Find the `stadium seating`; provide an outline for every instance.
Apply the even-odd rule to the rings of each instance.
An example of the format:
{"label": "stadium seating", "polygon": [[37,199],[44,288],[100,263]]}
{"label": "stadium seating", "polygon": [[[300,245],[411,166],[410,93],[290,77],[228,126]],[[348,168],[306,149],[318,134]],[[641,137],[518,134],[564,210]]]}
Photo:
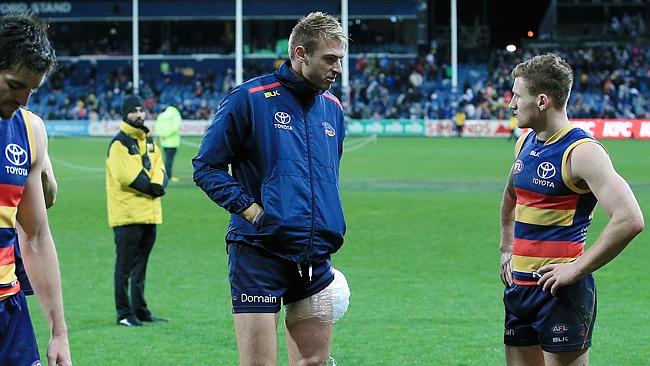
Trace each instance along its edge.
{"label": "stadium seating", "polygon": [[[347,112],[351,118],[401,118],[411,119],[434,118],[451,118],[456,108],[462,108],[470,119],[504,119],[509,117],[508,101],[511,95],[510,71],[520,61],[534,54],[549,51],[532,49],[519,52],[494,51],[484,63],[459,64],[459,86],[455,100],[451,90],[450,67],[439,53],[420,56],[391,56],[387,54],[355,54],[350,59],[350,102]],[[574,118],[650,118],[650,48],[641,46],[605,44],[587,48],[552,50],[563,56],[573,66],[575,79],[572,97],[569,103],[569,115]],[[127,57],[91,61],[71,59],[62,61],[60,69],[45,83],[33,97],[29,107],[49,120],[74,119],[112,120],[120,118],[119,107],[122,97],[132,92],[131,67]],[[234,61],[231,56],[201,60],[194,58],[168,60],[162,58],[142,60],[140,72],[142,83],[139,89],[152,113],[157,114],[169,104],[177,105],[186,119],[209,119],[215,112],[222,98],[234,85]],[[277,57],[247,59],[245,63],[245,78],[272,71]],[[332,92],[340,96],[341,89],[337,82]]]}

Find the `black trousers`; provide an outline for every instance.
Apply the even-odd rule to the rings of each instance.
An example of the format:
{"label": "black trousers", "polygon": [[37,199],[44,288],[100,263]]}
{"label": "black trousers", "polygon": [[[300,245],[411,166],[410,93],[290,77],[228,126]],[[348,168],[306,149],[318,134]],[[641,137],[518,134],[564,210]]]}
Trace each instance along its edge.
{"label": "black trousers", "polygon": [[177,148],[170,148],[164,147],[166,148],[163,148],[165,156],[164,160],[165,168],[168,177],[170,178],[173,176],[172,171],[173,164],[174,160],[177,150]]}
{"label": "black trousers", "polygon": [[[114,277],[115,291],[115,302],[118,320],[135,315],[141,319],[150,317],[151,313],[148,308],[144,295],[147,264],[156,238],[156,224],[134,224],[132,225],[118,226],[113,228],[116,247],[116,260]],[[130,299],[128,293],[130,279]]]}

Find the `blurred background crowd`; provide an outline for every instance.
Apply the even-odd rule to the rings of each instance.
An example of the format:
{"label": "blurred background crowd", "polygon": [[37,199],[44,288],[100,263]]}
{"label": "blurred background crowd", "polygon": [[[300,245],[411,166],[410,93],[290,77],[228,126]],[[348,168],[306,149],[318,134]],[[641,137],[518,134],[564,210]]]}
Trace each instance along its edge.
{"label": "blurred background crowd", "polygon": [[[340,79],[333,88],[334,94],[345,100],[348,117],[357,119],[447,119],[461,109],[468,119],[508,119],[512,82],[509,73],[517,63],[536,54],[551,51],[563,56],[574,68],[574,87],[568,110],[571,118],[650,118],[650,44],[646,20],[650,11],[647,0],[557,0],[541,2],[538,17],[516,21],[499,18],[500,8],[486,0],[471,1],[477,8],[459,9],[459,43],[458,88],[452,91],[448,6],[434,1],[410,0],[379,5],[364,0],[354,2],[359,15],[350,17],[349,78],[349,99],[342,93]],[[234,25],[231,18],[191,15],[170,21],[152,11],[152,16],[144,16],[140,24],[140,93],[146,101],[149,111],[155,115],[171,104],[177,106],[185,119],[210,119],[222,99],[235,85],[234,62]],[[115,17],[97,21],[80,18],[51,18],[54,43],[59,53],[60,67],[34,95],[29,107],[48,120],[120,120],[119,104],[125,94],[133,93],[131,51],[131,22],[124,16],[128,8],[125,3]],[[287,37],[296,17],[287,15],[276,19],[250,16],[245,23],[244,42],[244,79],[275,70],[286,58]],[[290,2],[280,0],[278,13],[285,14]],[[505,51],[505,43],[516,45],[517,50]],[[512,39],[504,38],[507,33],[517,35]],[[148,1],[142,0],[140,5],[146,9]],[[150,0],[151,6],[161,1]]]}

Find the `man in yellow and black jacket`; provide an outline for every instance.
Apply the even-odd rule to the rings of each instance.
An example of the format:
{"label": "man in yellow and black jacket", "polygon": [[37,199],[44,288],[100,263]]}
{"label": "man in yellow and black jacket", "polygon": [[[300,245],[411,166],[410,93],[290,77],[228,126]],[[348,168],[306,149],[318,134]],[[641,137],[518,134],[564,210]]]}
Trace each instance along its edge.
{"label": "man in yellow and black jacket", "polygon": [[[166,320],[153,316],[147,305],[144,295],[147,262],[156,238],[156,225],[162,223],[162,210],[160,197],[164,195],[167,181],[164,165],[160,150],[154,141],[148,128],[144,125],[145,115],[144,101],[139,96],[129,96],[124,99],[122,106],[123,120],[120,124],[120,131],[110,143],[106,165],[106,178],[108,221],[113,230],[116,247],[115,284],[115,300],[117,315],[117,324],[130,327],[142,325],[142,322],[165,322]],[[130,298],[128,293],[129,279],[131,283]]]}

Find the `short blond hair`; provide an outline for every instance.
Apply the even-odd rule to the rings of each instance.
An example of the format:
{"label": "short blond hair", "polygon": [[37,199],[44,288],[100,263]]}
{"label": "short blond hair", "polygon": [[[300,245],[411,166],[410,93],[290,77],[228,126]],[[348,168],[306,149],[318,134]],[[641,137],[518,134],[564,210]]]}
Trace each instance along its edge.
{"label": "short blond hair", "polygon": [[552,53],[538,55],[517,65],[511,73],[513,79],[520,77],[527,81],[528,91],[533,95],[545,93],[555,99],[560,107],[566,106],[573,83],[572,67],[564,60],[560,57]]}
{"label": "short blond hair", "polygon": [[339,40],[347,47],[348,37],[343,34],[342,27],[337,18],[326,13],[320,12],[312,12],[305,17],[301,18],[292,30],[289,39],[289,54],[290,58],[294,58],[294,48],[300,45],[304,47],[307,54],[312,54],[317,47],[318,43],[323,40]]}

